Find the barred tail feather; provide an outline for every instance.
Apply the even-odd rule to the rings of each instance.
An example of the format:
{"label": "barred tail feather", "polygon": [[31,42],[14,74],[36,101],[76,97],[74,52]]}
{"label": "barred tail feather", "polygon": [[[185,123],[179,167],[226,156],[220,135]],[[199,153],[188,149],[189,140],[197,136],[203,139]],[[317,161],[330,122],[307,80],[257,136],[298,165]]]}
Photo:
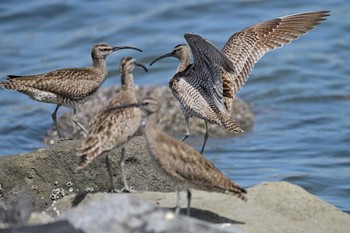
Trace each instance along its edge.
{"label": "barred tail feather", "polygon": [[244,132],[228,115],[224,115],[221,121],[221,126],[222,126],[227,130],[231,132],[239,133],[240,132]]}
{"label": "barred tail feather", "polygon": [[217,183],[214,187],[214,191],[223,193],[228,195],[235,196],[242,200],[246,202],[248,200],[245,194],[247,194],[247,191],[231,181],[230,179],[224,176],[223,176],[221,181]]}
{"label": "barred tail feather", "polygon": [[24,87],[22,85],[12,82],[0,82],[0,87],[5,88],[3,89],[14,90],[20,90]]}
{"label": "barred tail feather", "polygon": [[224,192],[230,195],[232,195],[236,196],[242,200],[245,201],[247,201],[247,199],[244,194],[248,193],[247,192],[246,190],[240,187],[231,181],[231,180],[227,180],[227,184],[225,185],[227,188],[228,189]]}
{"label": "barred tail feather", "polygon": [[80,157],[79,165],[77,166],[76,171],[80,170],[84,168],[90,163],[99,155],[102,153],[99,150],[98,142],[98,138],[86,138],[86,139],[81,147],[77,149],[77,156]]}
{"label": "barred tail feather", "polygon": [[240,192],[228,191],[224,192],[230,195],[236,196],[237,197],[243,201],[247,202],[248,200],[248,198],[244,195],[246,192],[243,188],[244,192]]}
{"label": "barred tail feather", "polygon": [[227,97],[223,96],[224,103],[228,113],[231,113],[232,109],[233,99],[233,97]]}

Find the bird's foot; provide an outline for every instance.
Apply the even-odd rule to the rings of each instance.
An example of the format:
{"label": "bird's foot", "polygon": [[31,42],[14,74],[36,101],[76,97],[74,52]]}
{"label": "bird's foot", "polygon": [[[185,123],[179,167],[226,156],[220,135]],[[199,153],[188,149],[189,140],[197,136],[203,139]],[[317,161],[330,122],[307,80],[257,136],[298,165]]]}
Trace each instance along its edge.
{"label": "bird's foot", "polygon": [[121,191],[125,193],[134,193],[137,191],[132,187],[128,188],[130,187],[127,186],[124,186]]}
{"label": "bird's foot", "polygon": [[61,137],[59,141],[58,142],[58,143],[64,141],[73,140],[73,138],[65,138]]}
{"label": "bird's foot", "polygon": [[123,191],[124,190],[112,189],[109,191],[112,193],[122,193]]}

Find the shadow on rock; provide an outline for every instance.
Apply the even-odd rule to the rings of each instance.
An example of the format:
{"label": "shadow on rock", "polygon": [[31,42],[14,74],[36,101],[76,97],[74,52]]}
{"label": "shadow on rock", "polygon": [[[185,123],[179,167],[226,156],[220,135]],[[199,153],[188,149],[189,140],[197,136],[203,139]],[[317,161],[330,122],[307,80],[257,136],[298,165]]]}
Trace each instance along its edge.
{"label": "shadow on rock", "polygon": [[9,229],[5,229],[4,232],[13,233],[49,233],[47,232],[54,233],[84,233],[84,231],[75,228],[67,221],[59,221],[55,222],[41,225],[23,226],[19,227],[14,227]]}
{"label": "shadow on rock", "polygon": [[[202,220],[215,224],[229,223],[234,224],[245,224],[244,222],[231,219],[221,216],[216,213],[206,210],[194,208],[191,208],[191,212],[190,217],[196,218],[200,220]],[[181,208],[180,210],[180,214],[183,215],[187,215],[187,208]],[[175,211],[175,208],[167,208],[168,210]]]}
{"label": "shadow on rock", "polygon": [[72,207],[76,207],[77,206],[84,200],[88,193],[80,193],[78,194],[74,197],[74,198],[72,202]]}

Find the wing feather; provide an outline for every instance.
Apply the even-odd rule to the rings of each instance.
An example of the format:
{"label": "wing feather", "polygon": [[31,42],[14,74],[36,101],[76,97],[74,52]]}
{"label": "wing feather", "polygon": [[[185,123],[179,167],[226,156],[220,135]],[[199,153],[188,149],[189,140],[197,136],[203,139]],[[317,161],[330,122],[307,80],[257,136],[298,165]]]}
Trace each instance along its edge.
{"label": "wing feather", "polygon": [[278,18],[254,25],[232,35],[226,43],[222,50],[225,55],[230,59],[235,66],[237,72],[229,73],[222,71],[223,79],[232,79],[226,82],[231,83],[232,89],[231,93],[224,93],[224,96],[235,96],[244,84],[255,64],[265,53],[278,48],[293,41],[314,28],[315,26],[319,24],[329,16],[329,11],[317,11],[291,15]]}
{"label": "wing feather", "polygon": [[226,56],[223,52],[218,49],[210,42],[199,35],[190,33],[186,33],[185,38],[187,41],[191,50],[193,57],[194,70],[191,70],[191,72],[201,72],[201,79],[206,79],[198,81],[203,83],[203,87],[207,89],[207,92],[213,100],[218,108],[226,112],[223,99],[223,82],[221,78],[220,70],[222,69],[229,73],[233,73],[235,71],[235,67],[232,63]]}

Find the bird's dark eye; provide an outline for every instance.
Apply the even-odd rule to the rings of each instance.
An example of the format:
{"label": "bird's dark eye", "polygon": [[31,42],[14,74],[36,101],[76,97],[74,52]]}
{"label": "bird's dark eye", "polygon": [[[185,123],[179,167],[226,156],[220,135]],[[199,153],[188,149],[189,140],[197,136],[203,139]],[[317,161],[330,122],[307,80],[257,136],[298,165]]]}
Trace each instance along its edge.
{"label": "bird's dark eye", "polygon": [[101,50],[104,52],[108,52],[110,50],[106,48]]}

